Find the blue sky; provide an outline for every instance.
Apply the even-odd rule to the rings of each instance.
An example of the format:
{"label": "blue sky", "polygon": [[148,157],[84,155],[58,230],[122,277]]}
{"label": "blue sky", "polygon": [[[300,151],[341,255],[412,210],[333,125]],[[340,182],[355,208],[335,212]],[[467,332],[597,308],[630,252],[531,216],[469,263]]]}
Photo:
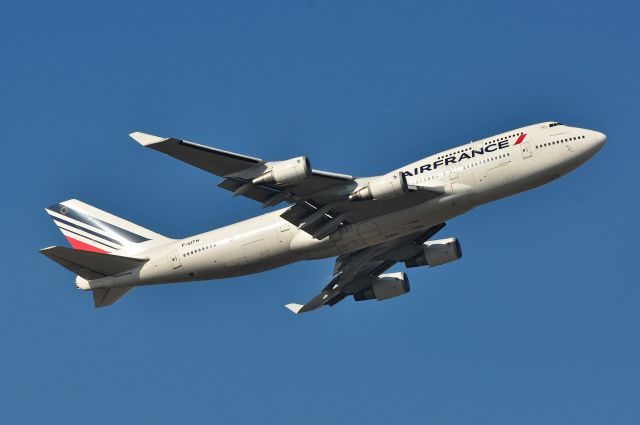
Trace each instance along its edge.
{"label": "blue sky", "polygon": [[[5,424],[210,423],[386,424],[391,423],[481,424],[637,424],[640,420],[640,341],[637,168],[639,121],[640,34],[636,2],[241,2],[24,2],[5,3],[0,19],[0,118],[4,152],[0,160],[4,194],[3,287],[0,299],[0,409]],[[480,208],[450,222],[442,236],[459,236],[465,254],[461,261],[431,270],[411,269],[412,293],[383,303],[345,303],[296,318],[282,305],[308,300],[328,281],[333,260],[300,263],[254,276],[196,284],[139,288],[112,307],[94,311],[90,295],[74,289],[72,274],[37,253],[40,247],[66,243],[42,208],[75,197],[172,237],[182,237],[262,213],[259,205],[217,188],[218,178],[138,146],[126,134],[141,131],[182,138],[259,157],[281,159],[308,154],[315,168],[357,175],[376,175],[443,149],[520,126],[550,120],[601,130],[609,136],[609,144],[591,161],[573,173],[545,187]]]}

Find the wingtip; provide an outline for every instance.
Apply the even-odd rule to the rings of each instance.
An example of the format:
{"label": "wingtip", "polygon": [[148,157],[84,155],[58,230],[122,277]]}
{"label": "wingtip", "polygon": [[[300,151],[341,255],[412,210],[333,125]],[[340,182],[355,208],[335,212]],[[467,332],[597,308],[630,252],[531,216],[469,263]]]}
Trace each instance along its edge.
{"label": "wingtip", "polygon": [[284,306],[295,314],[298,314],[301,309],[303,308],[303,305],[295,303],[289,303],[291,304],[287,304]]}
{"label": "wingtip", "polygon": [[141,132],[133,132],[128,135],[143,146],[146,146],[157,143],[167,140],[167,138],[165,138]]}

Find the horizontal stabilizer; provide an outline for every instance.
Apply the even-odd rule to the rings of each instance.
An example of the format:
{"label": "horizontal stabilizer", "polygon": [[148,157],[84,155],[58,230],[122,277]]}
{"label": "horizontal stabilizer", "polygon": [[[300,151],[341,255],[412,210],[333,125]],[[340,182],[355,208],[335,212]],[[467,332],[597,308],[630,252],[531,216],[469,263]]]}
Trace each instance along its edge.
{"label": "horizontal stabilizer", "polygon": [[45,209],[47,213],[69,242],[73,248],[100,253],[115,253],[121,255],[129,255],[133,256],[137,253],[146,251],[151,247],[171,242],[171,239],[124,219],[80,201],[75,199],[71,199],[50,206]]}
{"label": "horizontal stabilizer", "polygon": [[127,257],[69,248],[57,246],[41,249],[40,252],[54,261],[85,279],[90,280],[121,274],[134,269],[146,263],[149,259]]}
{"label": "horizontal stabilizer", "polygon": [[119,299],[125,295],[133,287],[126,287],[124,288],[105,288],[97,289],[93,290],[94,305],[96,308],[108,306],[114,303]]}

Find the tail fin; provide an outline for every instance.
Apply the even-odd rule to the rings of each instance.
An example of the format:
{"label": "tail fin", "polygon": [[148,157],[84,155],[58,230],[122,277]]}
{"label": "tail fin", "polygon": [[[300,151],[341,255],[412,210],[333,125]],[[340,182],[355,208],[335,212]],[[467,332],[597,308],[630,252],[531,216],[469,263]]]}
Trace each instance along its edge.
{"label": "tail fin", "polygon": [[172,241],[170,239],[123,219],[77,200],[71,199],[48,207],[46,210],[74,249],[103,253],[124,254],[129,255],[141,252],[151,247]]}

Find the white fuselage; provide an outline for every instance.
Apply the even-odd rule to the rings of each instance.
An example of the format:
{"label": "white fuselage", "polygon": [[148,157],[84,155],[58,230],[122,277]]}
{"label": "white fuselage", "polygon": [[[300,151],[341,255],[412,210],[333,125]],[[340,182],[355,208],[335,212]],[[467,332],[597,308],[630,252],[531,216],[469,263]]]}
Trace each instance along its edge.
{"label": "white fuselage", "polygon": [[460,146],[428,157],[393,171],[403,171],[410,186],[444,187],[444,195],[410,208],[347,225],[322,240],[314,239],[307,233],[280,217],[284,208],[227,226],[163,245],[140,254],[150,260],[132,273],[117,277],[111,276],[91,281],[91,288],[126,286],[217,279],[254,273],[278,267],[301,260],[331,257],[353,251],[422,230],[451,219],[479,205],[537,187],[570,172],[591,158],[606,143],[606,137],[600,132],[550,123],[545,123],[525,127]]}

